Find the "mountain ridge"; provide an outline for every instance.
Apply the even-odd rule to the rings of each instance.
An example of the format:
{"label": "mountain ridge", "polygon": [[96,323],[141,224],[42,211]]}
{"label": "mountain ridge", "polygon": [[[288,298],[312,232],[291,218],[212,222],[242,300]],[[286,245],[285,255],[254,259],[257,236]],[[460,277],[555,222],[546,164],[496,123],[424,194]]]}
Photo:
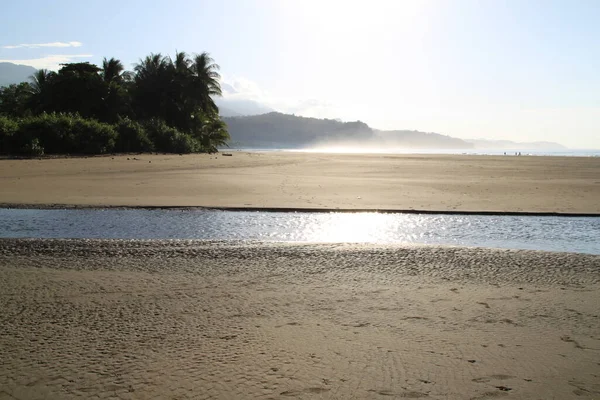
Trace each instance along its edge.
{"label": "mountain ridge", "polygon": [[368,149],[388,149],[395,148],[418,149],[462,149],[466,150],[487,149],[519,149],[562,150],[567,148],[555,142],[534,142],[522,143],[505,140],[479,140],[463,139],[433,132],[425,132],[413,130],[382,130],[374,129],[362,121],[348,122],[343,122],[337,119],[322,119],[298,116],[276,112],[271,112],[258,115],[223,117],[228,126],[232,141],[237,147],[256,148],[303,148],[336,147],[354,147]]}
{"label": "mountain ridge", "polygon": [[37,71],[37,69],[29,66],[7,62],[0,62],[0,86],[6,86],[12,84],[17,84],[29,80],[29,77]]}

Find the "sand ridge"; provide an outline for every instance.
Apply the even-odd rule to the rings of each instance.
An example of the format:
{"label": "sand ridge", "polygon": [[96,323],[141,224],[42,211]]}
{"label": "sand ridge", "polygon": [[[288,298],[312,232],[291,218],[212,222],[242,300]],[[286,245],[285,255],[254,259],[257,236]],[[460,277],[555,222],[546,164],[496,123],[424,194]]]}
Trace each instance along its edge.
{"label": "sand ridge", "polygon": [[341,399],[426,398],[437,399],[546,398],[576,399],[600,397],[600,320],[597,307],[600,300],[600,256],[559,253],[434,246],[394,246],[339,244],[298,244],[131,240],[26,240],[0,239],[0,347],[3,351],[0,367],[0,398],[207,398],[326,398]]}
{"label": "sand ridge", "polygon": [[0,204],[123,206],[188,206],[254,208],[361,209],[520,212],[532,212],[600,214],[600,157],[561,157],[445,155],[327,154],[282,152],[253,153],[234,151],[232,158],[218,155],[128,155],[82,158],[61,158],[34,160],[0,160]]}

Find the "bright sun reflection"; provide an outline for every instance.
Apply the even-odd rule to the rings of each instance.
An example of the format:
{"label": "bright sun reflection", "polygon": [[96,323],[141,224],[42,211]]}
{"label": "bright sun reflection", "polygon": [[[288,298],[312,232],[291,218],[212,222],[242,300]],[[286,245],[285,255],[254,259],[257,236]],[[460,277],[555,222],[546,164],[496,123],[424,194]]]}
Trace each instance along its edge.
{"label": "bright sun reflection", "polygon": [[389,228],[389,222],[383,214],[371,213],[360,213],[356,214],[332,214],[326,223],[321,224],[320,229],[313,232],[315,241],[326,242],[372,242],[381,241],[385,236],[387,228]]}

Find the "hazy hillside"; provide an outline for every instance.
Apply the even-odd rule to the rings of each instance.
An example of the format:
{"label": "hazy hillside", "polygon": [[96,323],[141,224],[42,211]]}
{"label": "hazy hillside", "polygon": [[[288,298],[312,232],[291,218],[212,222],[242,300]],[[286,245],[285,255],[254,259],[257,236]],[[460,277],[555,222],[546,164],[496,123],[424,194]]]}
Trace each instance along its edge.
{"label": "hazy hillside", "polygon": [[346,140],[370,140],[373,136],[373,132],[367,125],[361,122],[341,122],[333,120],[300,117],[274,112],[267,114],[252,116],[224,118],[233,142],[243,147],[264,148],[274,148],[307,147],[312,146],[320,142]]}
{"label": "hazy hillside", "polygon": [[244,115],[232,109],[227,107],[219,106],[219,115],[222,117],[236,117]]}
{"label": "hazy hillside", "polygon": [[378,141],[387,148],[393,147],[406,148],[429,148],[452,149],[470,149],[474,147],[473,144],[467,142],[461,139],[435,133],[429,133],[417,131],[398,130],[392,131],[376,131]]}
{"label": "hazy hillside", "polygon": [[474,146],[460,139],[434,133],[427,133],[415,131],[375,131],[363,122],[342,122],[337,120],[308,118],[274,112],[262,115],[224,118],[230,133],[233,145],[237,147],[258,148],[299,148],[333,146],[369,147],[374,148],[457,148],[466,149]]}
{"label": "hazy hillside", "polygon": [[14,84],[30,80],[29,77],[37,70],[34,68],[29,66],[21,65],[5,62],[0,62],[0,86],[7,86],[11,84]]}

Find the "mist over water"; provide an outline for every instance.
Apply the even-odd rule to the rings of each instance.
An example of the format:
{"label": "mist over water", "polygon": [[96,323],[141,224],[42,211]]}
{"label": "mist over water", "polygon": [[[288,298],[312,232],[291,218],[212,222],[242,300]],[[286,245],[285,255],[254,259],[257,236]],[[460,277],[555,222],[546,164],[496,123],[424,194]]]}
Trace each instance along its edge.
{"label": "mist over water", "polygon": [[515,156],[520,152],[522,156],[550,156],[573,157],[600,157],[600,150],[588,149],[553,150],[523,149],[450,149],[420,148],[374,147],[352,144],[354,145],[321,145],[305,148],[234,148],[229,150],[257,152],[272,152],[276,151],[308,153],[339,154],[427,154],[435,155],[436,154],[445,155],[478,155]]}

